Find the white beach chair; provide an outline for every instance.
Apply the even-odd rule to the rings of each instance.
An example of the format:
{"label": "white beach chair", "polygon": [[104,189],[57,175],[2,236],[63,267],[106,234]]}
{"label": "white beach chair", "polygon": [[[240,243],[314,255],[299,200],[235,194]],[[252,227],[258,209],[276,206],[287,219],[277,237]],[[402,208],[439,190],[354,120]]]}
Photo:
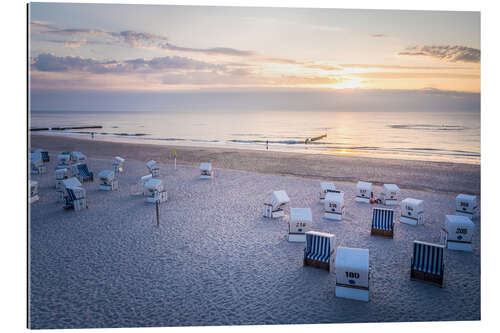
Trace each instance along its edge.
{"label": "white beach chair", "polygon": [[303,259],[304,266],[311,266],[327,270],[331,272],[334,270],[335,248],[335,235],[316,231],[308,231],[306,234],[306,247],[304,250],[304,261]]}
{"label": "white beach chair", "polygon": [[366,203],[370,203],[370,200],[372,196],[372,183],[368,182],[360,181],[358,181],[357,186],[357,193],[358,191],[356,198],[355,197],[356,202]]}
{"label": "white beach chair", "polygon": [[445,215],[445,226],[441,230],[441,243],[446,247],[451,250],[455,250],[471,252],[472,250],[472,238],[475,225],[474,224],[469,217],[457,215]]}
{"label": "white beach chair", "polygon": [[67,168],[62,168],[60,169],[56,169],[55,174],[55,183],[56,189],[58,189],[62,188],[62,180],[69,178],[69,169]]}
{"label": "white beach chair", "polygon": [[320,185],[320,202],[323,202],[327,193],[336,191],[336,189],[334,183],[330,182],[321,182]]}
{"label": "white beach chair", "polygon": [[371,235],[379,235],[393,238],[394,230],[394,212],[392,209],[378,208],[373,208],[372,217]]}
{"label": "white beach chair", "polygon": [[398,186],[394,184],[384,184],[383,186],[383,190],[381,194],[382,196],[382,203],[385,205],[397,205],[398,203],[398,198],[400,190]]}
{"label": "white beach chair", "polygon": [[29,202],[30,204],[35,202],[39,200],[38,189],[38,183],[37,181],[29,180]]}
{"label": "white beach chair", "polygon": [[74,151],[70,153],[71,164],[72,163],[86,163],[87,161],[87,156],[82,153],[78,151]]}
{"label": "white beach chair", "polygon": [[418,241],[413,241],[413,255],[411,261],[411,272],[410,276],[411,280],[420,280],[437,284],[441,287],[443,286],[444,274],[444,262],[443,258],[444,250],[444,245],[429,243]]}
{"label": "white beach chair", "polygon": [[476,216],[477,210],[477,205],[476,196],[472,195],[464,194],[459,194],[456,198],[456,210],[455,214],[468,217],[472,219]]}
{"label": "white beach chair", "polygon": [[167,201],[167,193],[164,187],[163,183],[161,179],[151,178],[144,185],[144,194],[146,197],[146,201],[150,203],[160,202],[161,203]]}
{"label": "white beach chair", "polygon": [[344,193],[339,191],[335,192],[328,192],[325,197],[324,202],[324,211],[325,209],[324,217],[325,219],[336,220],[342,220],[344,213],[345,215],[344,197]]}
{"label": "white beach chair", "polygon": [[423,200],[415,199],[411,198],[407,198],[401,201],[401,211],[400,222],[411,225],[424,224],[424,219]]}
{"label": "white beach chair", "polygon": [[210,179],[212,178],[214,173],[212,167],[211,163],[205,162],[201,163],[200,164],[200,179]]}
{"label": "white beach chair", "polygon": [[66,188],[71,187],[81,187],[82,185],[80,181],[76,178],[74,177],[70,177],[72,178],[63,179],[61,182],[61,186],[57,191],[57,196],[58,202],[63,202],[67,196],[68,194],[66,190]]}
{"label": "white beach chair", "polygon": [[69,152],[63,152],[57,156],[57,160],[58,162],[57,168],[66,168],[70,166],[71,164],[71,156]]}
{"label": "white beach chair", "polygon": [[115,178],[115,174],[114,171],[110,170],[102,170],[98,175],[99,180],[100,178],[100,190],[110,191],[117,190],[118,188],[118,182]]}
{"label": "white beach chair", "polygon": [[84,188],[80,187],[76,187],[68,186],[70,187],[66,187],[66,192],[67,194],[65,198],[65,204],[64,209],[74,209],[75,211],[79,211],[83,209],[88,208],[87,203],[86,196],[86,192]]}
{"label": "white beach chair", "polygon": [[117,173],[123,172],[123,166],[125,159],[121,158],[123,157],[116,156],[114,159],[113,164],[113,170],[116,174]]}
{"label": "white beach chair", "polygon": [[290,200],[287,194],[283,189],[279,191],[274,191],[271,196],[271,201],[268,203],[264,203],[263,214],[264,217],[273,218],[285,217],[284,207],[290,202]]}
{"label": "white beach chair", "polygon": [[43,164],[43,162],[42,157],[40,153],[31,153],[30,156],[30,164],[31,174],[34,175],[38,175],[42,174],[46,172],[46,168]]}
{"label": "white beach chair", "polygon": [[306,242],[306,232],[311,231],[312,225],[312,213],[310,208],[290,208],[289,228],[288,233],[288,242]]}
{"label": "white beach chair", "polygon": [[157,178],[160,177],[160,169],[156,161],[155,160],[151,160],[147,162],[146,165],[151,174],[153,178]]}
{"label": "white beach chair", "polygon": [[366,302],[369,301],[369,287],[370,283],[369,264],[369,250],[356,248],[338,247],[336,252],[335,265],[336,280],[335,285],[335,296],[337,297],[357,300]]}

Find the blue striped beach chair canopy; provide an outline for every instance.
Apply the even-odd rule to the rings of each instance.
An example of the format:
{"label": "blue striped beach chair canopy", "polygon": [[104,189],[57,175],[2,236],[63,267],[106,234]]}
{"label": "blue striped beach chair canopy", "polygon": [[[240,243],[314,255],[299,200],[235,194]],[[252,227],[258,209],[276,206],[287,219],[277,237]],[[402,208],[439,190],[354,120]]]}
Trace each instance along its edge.
{"label": "blue striped beach chair canopy", "polygon": [[87,165],[88,164],[82,163],[78,164],[77,165],[78,171],[81,176],[85,179],[90,178],[91,176],[90,172]]}
{"label": "blue striped beach chair canopy", "polygon": [[387,230],[393,230],[394,222],[394,210],[390,209],[379,208],[375,208],[373,209],[372,218],[372,229]]}
{"label": "blue striped beach chair canopy", "polygon": [[304,251],[304,257],[310,259],[328,263],[330,262],[330,256],[331,252],[335,249],[335,235],[316,231],[307,231],[306,234],[306,247]]}
{"label": "blue striped beach chair canopy", "polygon": [[443,262],[444,246],[439,244],[430,243],[419,241],[413,241],[413,257],[412,268],[415,270],[433,274],[437,275],[441,275],[443,273],[442,268]]}
{"label": "blue striped beach chair canopy", "polygon": [[354,285],[364,287],[368,287],[369,271],[369,250],[367,249],[341,247],[337,247],[335,262],[336,282],[339,283],[349,285]]}

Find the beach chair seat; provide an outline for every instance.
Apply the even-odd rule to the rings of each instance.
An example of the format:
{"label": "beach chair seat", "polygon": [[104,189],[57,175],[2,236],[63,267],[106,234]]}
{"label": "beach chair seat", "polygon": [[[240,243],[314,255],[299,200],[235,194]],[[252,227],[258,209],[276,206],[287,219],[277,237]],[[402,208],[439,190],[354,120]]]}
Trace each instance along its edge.
{"label": "beach chair seat", "polygon": [[324,218],[332,220],[342,220],[344,213],[345,215],[344,197],[344,193],[340,191],[335,190],[335,192],[330,192],[326,193],[324,201]]}
{"label": "beach chair seat", "polygon": [[334,262],[335,244],[335,235],[316,231],[309,231],[305,233],[306,237],[306,246],[304,250],[304,258],[303,260],[304,266],[311,266],[327,270],[332,272],[334,268],[333,264]]}
{"label": "beach chair seat", "polygon": [[123,172],[123,166],[125,159],[119,156],[117,156],[114,158],[113,165],[113,170],[116,174],[117,173]]}
{"label": "beach chair seat", "polygon": [[28,200],[30,204],[35,202],[39,200],[38,189],[38,182],[33,180],[29,180],[29,200]]}
{"label": "beach chair seat", "polygon": [[385,205],[397,205],[398,203],[398,198],[400,190],[398,186],[394,184],[384,184],[383,186],[383,190],[381,194],[382,196],[382,203]]}
{"label": "beach chair seat", "polygon": [[74,209],[75,211],[79,211],[85,208],[88,208],[86,198],[86,194],[85,189],[84,189],[80,187],[66,187],[66,191],[67,195],[65,198],[65,204],[64,209]]}
{"label": "beach chair seat", "polygon": [[410,276],[411,280],[420,280],[443,286],[444,270],[444,259],[443,257],[445,245],[415,241],[413,243],[413,255],[411,261],[411,272]]}
{"label": "beach chair seat", "polygon": [[370,203],[370,199],[372,198],[372,183],[363,181],[358,181],[357,186],[357,195],[355,199],[356,202],[365,203]]}
{"label": "beach chair seat", "polygon": [[212,164],[207,162],[202,162],[204,163],[200,163],[200,179],[210,179],[213,177],[214,173],[212,168]]}
{"label": "beach chair seat", "polygon": [[455,214],[457,215],[469,217],[471,220],[476,217],[476,216],[478,209],[476,198],[477,197],[473,195],[463,194],[459,194],[456,198],[456,210]]}
{"label": "beach chair seat", "polygon": [[400,222],[403,223],[415,226],[424,223],[424,217],[423,200],[416,199],[412,198],[407,198],[401,201],[401,211]]}
{"label": "beach chair seat", "polygon": [[146,201],[150,203],[154,203],[158,201],[163,202],[167,201],[167,193],[164,187],[163,183],[161,179],[151,178],[144,185],[144,190],[143,192],[146,197]]}
{"label": "beach chair seat", "polygon": [[394,230],[394,210],[390,209],[378,208],[373,208],[372,216],[371,235],[377,235],[389,237],[393,238]]}
{"label": "beach chair seat", "polygon": [[118,182],[115,178],[115,174],[114,171],[110,170],[102,170],[98,175],[99,180],[100,178],[100,190],[110,191],[117,190],[118,188]]}
{"label": "beach chair seat", "polygon": [[331,182],[321,182],[320,185],[320,202],[323,202],[327,193],[336,191],[335,184]]}
{"label": "beach chair seat", "polygon": [[284,217],[285,215],[284,209],[286,205],[290,202],[290,200],[287,194],[283,189],[279,191],[273,191],[270,202],[264,202],[263,215],[264,217],[273,218],[277,218]]}
{"label": "beach chair seat", "polygon": [[312,213],[310,208],[290,208],[290,213],[288,233],[288,241],[293,242],[306,242],[306,232],[311,231],[312,225]]}
{"label": "beach chair seat", "polygon": [[441,229],[440,236],[441,242],[447,249],[454,250],[470,252],[472,251],[472,241],[473,233],[475,225],[474,224],[469,217],[465,216],[457,215],[446,215],[445,218],[444,228]]}
{"label": "beach chair seat", "polygon": [[70,153],[70,157],[71,163],[75,164],[78,163],[86,163],[87,159],[86,155],[78,151],[74,151]]}
{"label": "beach chair seat", "polygon": [[336,276],[335,285],[335,296],[337,297],[357,300],[366,302],[369,301],[370,280],[369,259],[369,249],[338,247],[336,251],[335,262],[335,272]]}

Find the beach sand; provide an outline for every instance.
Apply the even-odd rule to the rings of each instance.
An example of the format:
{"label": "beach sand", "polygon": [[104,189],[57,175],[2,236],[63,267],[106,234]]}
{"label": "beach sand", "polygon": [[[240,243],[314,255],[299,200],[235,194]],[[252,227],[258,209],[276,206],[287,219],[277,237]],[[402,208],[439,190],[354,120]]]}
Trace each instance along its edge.
{"label": "beach sand", "polygon": [[[52,156],[45,175],[31,177],[40,183],[40,201],[30,206],[30,327],[35,328],[62,328],[319,323],[455,320],[480,320],[480,218],[476,218],[472,253],[445,250],[445,281],[442,288],[409,279],[413,239],[437,243],[445,214],[454,214],[456,193],[479,193],[479,166],[458,164],[387,160],[204,148],[178,148],[177,171],[168,156],[173,148],[160,146],[102,142],[41,135],[33,135],[30,147],[48,149]],[[287,219],[271,220],[262,217],[262,203],[268,200],[272,190],[286,190],[291,200],[290,207],[311,207],[313,215],[313,229],[336,234],[337,245],[370,249],[370,299],[368,303],[336,298],[334,290],[335,274],[302,265],[304,244],[286,241]],[[63,203],[57,203],[54,185],[55,154],[67,150],[77,150],[87,154],[89,167],[94,173],[111,168],[113,156],[126,157],[124,173],[118,174],[119,190],[114,192],[98,191],[98,180],[85,184],[89,209],[79,212],[62,210]],[[414,227],[396,222],[394,240],[370,235],[372,205],[356,203],[354,197],[357,178],[380,183],[395,183],[401,186],[401,198],[412,197],[424,200],[425,225]],[[169,199],[161,207],[161,225],[156,227],[154,205],[148,204],[135,186],[140,176],[147,174],[145,163],[149,158],[159,161]],[[319,201],[319,179],[334,180],[338,188],[345,192],[346,216],[342,222],[325,221]],[[216,170],[215,180],[199,180],[200,161],[211,161]],[[381,192],[381,186],[375,186],[375,196]]]}

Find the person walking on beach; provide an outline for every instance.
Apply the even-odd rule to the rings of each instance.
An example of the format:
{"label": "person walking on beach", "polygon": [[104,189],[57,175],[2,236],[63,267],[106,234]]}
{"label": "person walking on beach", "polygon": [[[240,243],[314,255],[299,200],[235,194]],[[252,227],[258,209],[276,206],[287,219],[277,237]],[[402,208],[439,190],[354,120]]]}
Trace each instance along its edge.
{"label": "person walking on beach", "polygon": [[94,132],[91,132],[91,138],[94,139]]}
{"label": "person walking on beach", "polygon": [[269,140],[266,140],[266,150],[268,150],[269,146],[268,148],[269,144]]}

